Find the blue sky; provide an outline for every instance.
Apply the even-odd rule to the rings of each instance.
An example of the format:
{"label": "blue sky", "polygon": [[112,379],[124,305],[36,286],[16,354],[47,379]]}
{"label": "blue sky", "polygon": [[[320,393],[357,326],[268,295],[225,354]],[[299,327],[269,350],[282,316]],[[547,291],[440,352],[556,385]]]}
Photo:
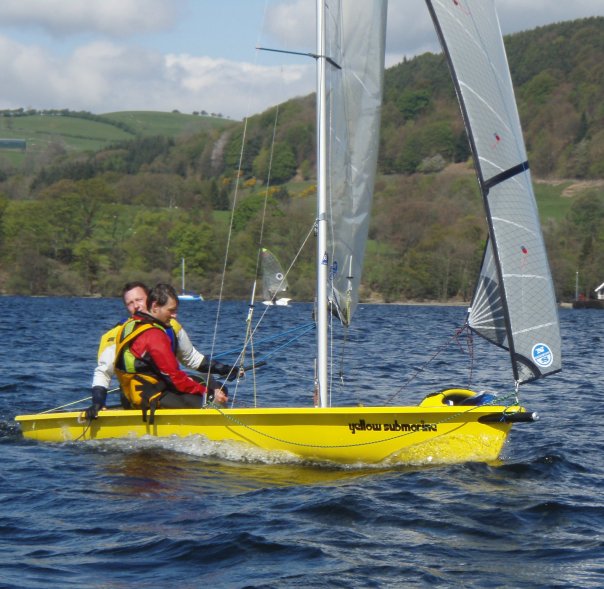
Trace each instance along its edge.
{"label": "blue sky", "polygon": [[[314,0],[1,0],[0,5],[0,108],[65,108],[101,113],[119,110],[150,110],[190,112],[201,109],[237,118],[257,113],[292,96],[305,95],[314,89],[314,62],[302,58],[256,52],[256,45],[303,51],[314,51]],[[438,51],[438,44],[423,0],[390,0],[388,18],[387,66],[427,50]],[[497,0],[503,33],[515,32],[554,22],[589,16],[604,16],[604,0]]]}

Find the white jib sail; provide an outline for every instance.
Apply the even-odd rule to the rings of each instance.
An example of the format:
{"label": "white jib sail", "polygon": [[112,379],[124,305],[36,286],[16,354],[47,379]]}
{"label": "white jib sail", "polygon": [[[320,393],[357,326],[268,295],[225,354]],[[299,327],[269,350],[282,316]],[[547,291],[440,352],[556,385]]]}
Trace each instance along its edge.
{"label": "white jib sail", "polygon": [[493,0],[426,0],[450,66],[475,161],[489,226],[489,240],[469,318],[471,328],[490,341],[510,350],[515,381],[521,383],[556,372],[561,368],[561,344],[556,301],[529,170],[524,142],[502,36]]}

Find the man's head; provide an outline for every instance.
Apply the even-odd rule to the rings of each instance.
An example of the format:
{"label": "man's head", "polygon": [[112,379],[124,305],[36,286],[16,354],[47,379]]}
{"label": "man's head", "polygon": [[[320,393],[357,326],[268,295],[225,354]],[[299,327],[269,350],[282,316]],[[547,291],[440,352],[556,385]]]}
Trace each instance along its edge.
{"label": "man's head", "polygon": [[172,318],[176,318],[178,309],[178,296],[176,290],[169,284],[160,283],[150,290],[147,301],[148,307],[148,312],[156,319],[168,325]]}
{"label": "man's head", "polygon": [[122,288],[122,295],[123,301],[130,315],[132,315],[137,311],[147,312],[147,299],[149,292],[148,286],[141,282],[129,282]]}

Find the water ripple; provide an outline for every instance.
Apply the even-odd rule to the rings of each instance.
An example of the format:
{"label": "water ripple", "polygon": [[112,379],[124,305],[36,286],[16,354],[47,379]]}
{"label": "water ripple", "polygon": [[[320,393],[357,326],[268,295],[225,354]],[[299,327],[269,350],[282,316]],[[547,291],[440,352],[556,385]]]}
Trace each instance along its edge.
{"label": "water ripple", "polygon": [[[0,583],[4,588],[191,589],[202,586],[272,588],[345,587],[600,588],[604,577],[604,502],[601,491],[604,475],[604,440],[599,436],[601,360],[594,352],[603,342],[604,313],[583,314],[561,309],[566,359],[562,374],[527,387],[523,402],[542,415],[539,423],[515,426],[499,463],[417,467],[340,467],[306,462],[235,445],[213,443],[203,437],[40,444],[23,440],[13,419],[17,413],[37,411],[87,397],[98,336],[121,312],[119,300],[2,298],[0,302],[16,318],[14,326],[1,326],[0,351],[4,366],[14,366],[0,386],[0,444],[4,453],[0,479]],[[443,334],[454,330],[464,310],[452,307],[360,306],[358,326],[353,330],[343,356],[353,367],[345,387],[362,402],[370,385],[377,399],[386,399],[400,388],[399,402],[417,402],[416,391],[474,379],[495,387],[507,364],[477,343],[474,371],[467,370],[467,357],[461,352],[451,360],[441,354],[428,368],[425,363],[443,344]],[[294,382],[312,391],[312,336],[271,361],[264,374],[278,404],[283,382]],[[183,309],[182,319],[196,345],[208,350],[215,303]],[[224,349],[238,346],[247,311],[246,303],[230,303],[223,310]],[[310,319],[313,305],[295,305],[270,321],[268,330],[294,326]],[[382,342],[402,338],[407,351],[386,348]],[[72,353],[65,349],[65,341],[78,341]],[[31,363],[14,363],[14,352]],[[80,329],[84,317],[90,328]]]}

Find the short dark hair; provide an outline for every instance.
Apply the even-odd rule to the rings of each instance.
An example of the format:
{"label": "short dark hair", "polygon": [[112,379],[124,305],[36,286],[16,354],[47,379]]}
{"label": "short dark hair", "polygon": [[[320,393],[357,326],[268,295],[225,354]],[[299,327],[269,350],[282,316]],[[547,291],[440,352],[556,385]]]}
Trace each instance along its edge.
{"label": "short dark hair", "polygon": [[147,300],[148,308],[151,308],[152,303],[156,303],[160,306],[165,306],[170,298],[178,303],[178,296],[176,290],[169,284],[163,283],[159,283],[149,291]]}
{"label": "short dark hair", "polygon": [[123,299],[126,293],[131,290],[135,288],[142,288],[148,296],[149,292],[149,288],[143,282],[137,281],[132,281],[134,282],[130,282],[126,283],[122,289],[122,299]]}

